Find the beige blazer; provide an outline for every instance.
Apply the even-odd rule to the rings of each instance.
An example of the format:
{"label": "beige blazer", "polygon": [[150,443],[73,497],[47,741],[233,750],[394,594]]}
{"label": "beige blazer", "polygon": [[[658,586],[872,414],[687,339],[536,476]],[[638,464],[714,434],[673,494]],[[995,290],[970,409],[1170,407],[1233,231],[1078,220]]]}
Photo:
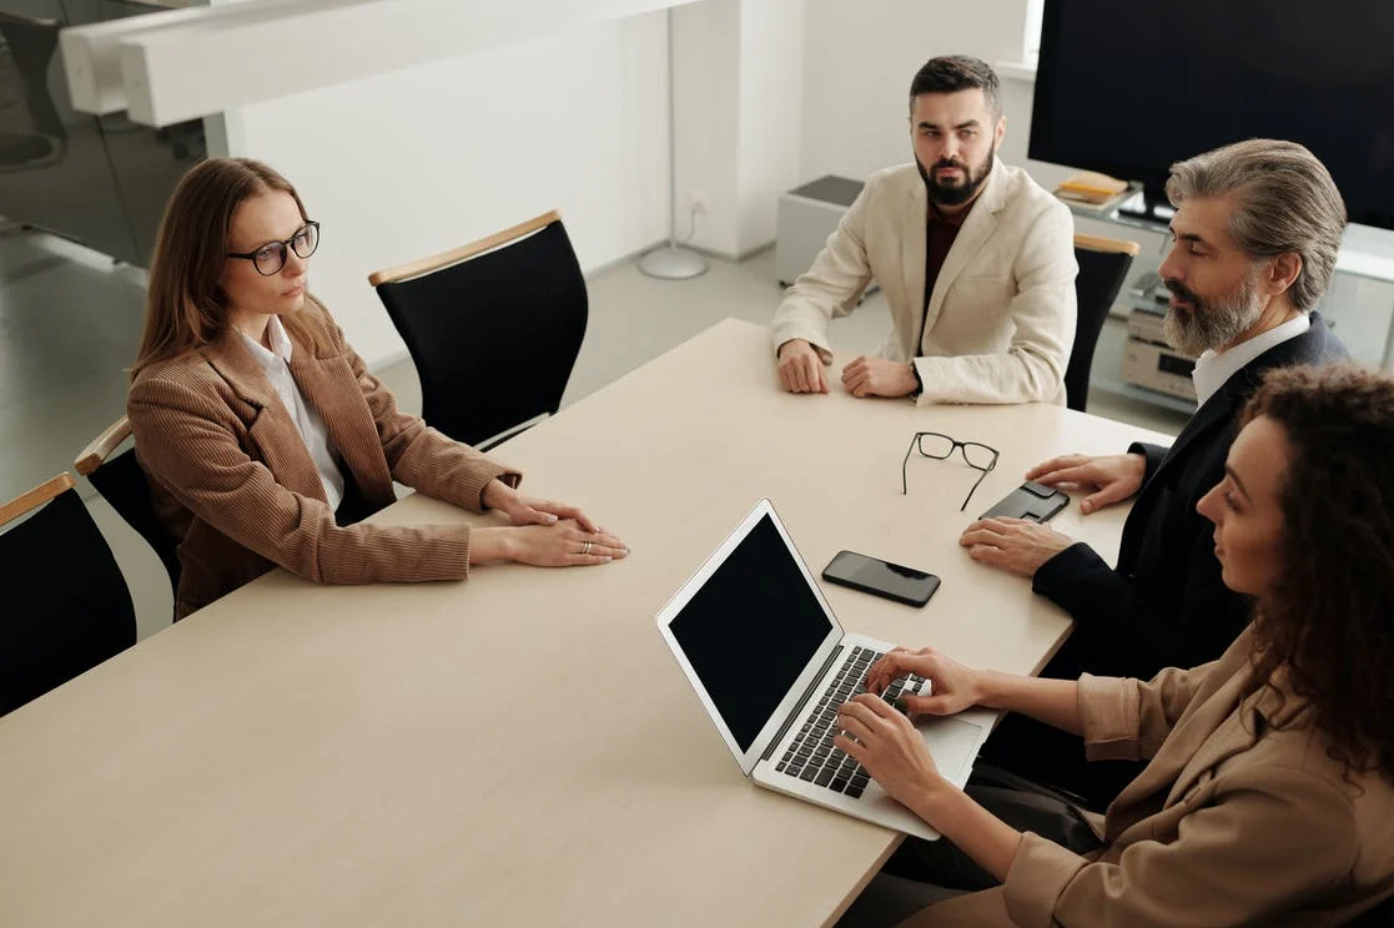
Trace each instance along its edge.
{"label": "beige blazer", "polygon": [[1350,775],[1327,754],[1328,739],[1307,722],[1309,705],[1282,684],[1245,696],[1253,634],[1246,630],[1219,660],[1190,671],[1167,669],[1150,682],[1085,676],[1079,688],[1086,746],[1090,759],[1152,759],[1108,809],[1104,826],[1105,849],[1085,858],[1027,832],[1002,887],[937,903],[906,921],[903,926],[963,926],[1183,928],[1259,925],[1287,928],[1335,928],[1394,893],[1394,785],[1376,773]]}
{"label": "beige blazer", "polygon": [[878,352],[883,358],[914,363],[924,385],[920,403],[1065,403],[1064,379],[1076,327],[1075,265],[1072,216],[1067,208],[1020,169],[997,162],[948,253],[926,308],[924,301],[928,200],[925,186],[914,163],[877,172],[869,180],[810,269],[787,292],[772,325],[775,350],[789,339],[804,338],[831,364],[828,322],[851,313],[873,278],[887,296],[894,328]]}
{"label": "beige blazer", "polygon": [[[292,417],[237,333],[228,333],[207,348],[141,370],[129,393],[127,409],[138,459],[150,479],[157,512],[165,526],[183,540],[178,549],[182,570],[175,615],[180,618],[279,565],[313,582],[338,584],[459,579],[467,578],[471,531],[467,525],[338,527],[327,501],[319,474]],[[454,504],[480,511],[484,486],[497,477],[516,485],[518,472],[452,440],[397,409],[393,395],[367,368],[322,307],[308,299],[302,312],[321,314],[330,333],[323,344],[294,343],[290,370],[307,404],[320,413],[343,471],[353,479],[368,502],[384,505],[394,500],[393,480]]]}

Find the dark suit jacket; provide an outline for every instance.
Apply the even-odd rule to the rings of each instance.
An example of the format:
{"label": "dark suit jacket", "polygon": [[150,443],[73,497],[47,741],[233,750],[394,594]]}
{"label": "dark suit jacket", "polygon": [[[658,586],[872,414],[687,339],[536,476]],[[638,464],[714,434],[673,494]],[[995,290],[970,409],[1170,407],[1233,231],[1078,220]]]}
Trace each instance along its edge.
{"label": "dark suit jacket", "polygon": [[1212,524],[1195,510],[1200,498],[1223,479],[1223,468],[1242,407],[1270,369],[1346,358],[1347,350],[1316,312],[1307,333],[1269,349],[1230,378],[1195,414],[1170,449],[1138,444],[1128,450],[1147,456],[1146,478],[1123,529],[1117,569],[1110,568],[1087,544],[1075,544],[1046,563],[1035,575],[1033,589],[1063,607],[1076,621],[1075,633],[1047,672],[1072,679],[1081,672],[1148,679],[1166,667],[1190,668],[1219,658],[1250,621],[1250,602],[1225,587],[1214,551]]}

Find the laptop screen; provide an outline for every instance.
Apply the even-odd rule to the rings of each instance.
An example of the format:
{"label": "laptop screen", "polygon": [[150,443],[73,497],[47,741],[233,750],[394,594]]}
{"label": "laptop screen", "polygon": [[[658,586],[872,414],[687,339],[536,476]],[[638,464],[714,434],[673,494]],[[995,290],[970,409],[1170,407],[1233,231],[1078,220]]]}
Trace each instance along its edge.
{"label": "laptop screen", "polygon": [[768,513],[757,522],[667,626],[743,753],[748,749],[834,627]]}

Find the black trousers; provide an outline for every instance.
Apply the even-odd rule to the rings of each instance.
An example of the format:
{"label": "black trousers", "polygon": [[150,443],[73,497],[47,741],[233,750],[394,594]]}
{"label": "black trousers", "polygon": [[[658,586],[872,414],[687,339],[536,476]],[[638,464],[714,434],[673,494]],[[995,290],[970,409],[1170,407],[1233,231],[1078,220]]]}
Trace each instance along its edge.
{"label": "black trousers", "polygon": [[[909,836],[838,922],[837,928],[890,928],[927,906],[959,894],[994,888],[1000,882],[947,839],[931,842]],[[1082,855],[1098,849],[1103,845],[1075,806],[1050,792],[1023,783],[1024,789],[970,782],[966,792],[977,802],[1015,829],[1032,832]],[[1009,773],[1001,779],[1016,782]]]}

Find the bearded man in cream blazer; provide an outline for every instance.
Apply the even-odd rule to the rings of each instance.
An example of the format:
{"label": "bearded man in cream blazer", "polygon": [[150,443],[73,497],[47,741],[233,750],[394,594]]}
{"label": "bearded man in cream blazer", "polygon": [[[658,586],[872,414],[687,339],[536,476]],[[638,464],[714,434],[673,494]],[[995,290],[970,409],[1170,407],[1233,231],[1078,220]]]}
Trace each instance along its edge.
{"label": "bearded man in cream blazer", "polygon": [[782,384],[794,393],[826,393],[832,355],[827,333],[829,320],[849,314],[873,278],[886,295],[895,327],[875,356],[857,357],[842,370],[842,385],[855,396],[916,396],[919,403],[1066,403],[1064,380],[1076,325],[1073,223],[1068,209],[1020,169],[1004,165],[995,155],[1005,132],[997,77],[987,63],[963,55],[931,59],[916,75],[910,90],[911,132],[916,162],[874,173],[809,271],[788,290],[772,325]]}

